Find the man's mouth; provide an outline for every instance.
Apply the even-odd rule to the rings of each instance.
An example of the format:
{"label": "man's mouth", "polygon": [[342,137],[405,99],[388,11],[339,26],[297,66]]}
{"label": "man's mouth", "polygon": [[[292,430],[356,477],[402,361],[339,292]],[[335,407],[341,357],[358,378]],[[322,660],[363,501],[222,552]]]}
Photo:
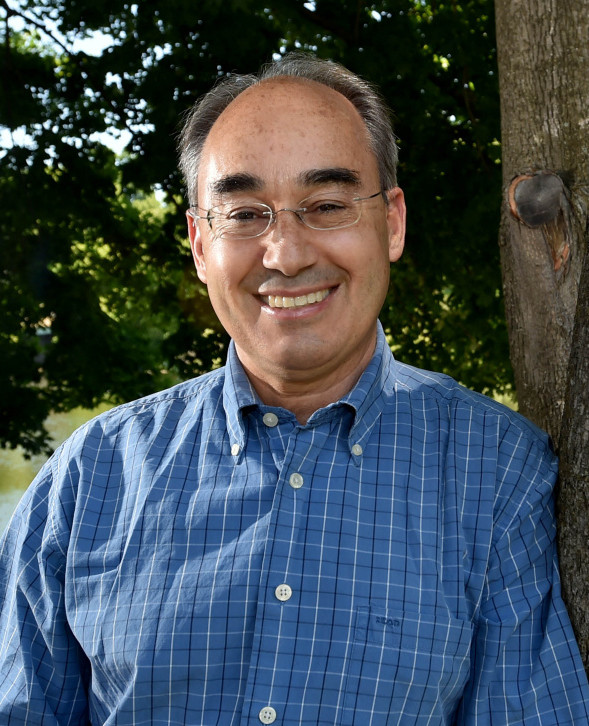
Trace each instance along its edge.
{"label": "man's mouth", "polygon": [[293,297],[282,296],[274,295],[262,296],[262,300],[271,308],[290,308],[301,307],[312,304],[321,302],[330,294],[330,289],[324,289],[304,295]]}

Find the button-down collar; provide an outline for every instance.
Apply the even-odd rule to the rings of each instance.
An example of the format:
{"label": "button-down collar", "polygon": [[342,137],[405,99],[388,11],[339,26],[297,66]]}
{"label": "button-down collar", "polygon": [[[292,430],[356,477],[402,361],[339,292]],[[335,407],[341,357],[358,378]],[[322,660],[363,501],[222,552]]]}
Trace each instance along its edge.
{"label": "button-down collar", "polygon": [[[354,415],[348,438],[350,452],[357,458],[359,452],[387,401],[395,392],[395,363],[380,322],[377,322],[377,340],[374,355],[354,387],[338,401],[314,412],[307,422],[307,426],[317,425],[334,414],[334,409],[344,406],[350,408]],[[261,401],[248,378],[239,360],[234,343],[231,340],[228,351],[223,396],[223,403],[227,418],[227,424],[233,450],[243,452],[245,444],[245,429],[243,415],[246,409],[262,405]]]}

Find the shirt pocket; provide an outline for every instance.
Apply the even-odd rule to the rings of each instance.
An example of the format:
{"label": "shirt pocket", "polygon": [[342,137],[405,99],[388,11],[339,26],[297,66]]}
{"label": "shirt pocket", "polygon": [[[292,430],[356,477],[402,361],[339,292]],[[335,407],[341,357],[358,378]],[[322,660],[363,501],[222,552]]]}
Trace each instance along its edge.
{"label": "shirt pocket", "polygon": [[451,722],[469,674],[472,623],[449,617],[446,613],[430,612],[415,613],[382,611],[360,606],[357,610],[354,637],[346,681],[341,726],[391,726],[395,724],[443,724]]}

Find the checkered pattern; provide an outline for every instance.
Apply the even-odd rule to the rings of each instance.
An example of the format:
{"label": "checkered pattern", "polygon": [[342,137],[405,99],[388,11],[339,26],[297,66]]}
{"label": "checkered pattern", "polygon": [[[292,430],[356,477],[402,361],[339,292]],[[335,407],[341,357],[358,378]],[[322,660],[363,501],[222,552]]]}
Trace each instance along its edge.
{"label": "checkered pattern", "polygon": [[378,350],[356,387],[341,401],[315,413],[304,427],[287,411],[260,405],[231,348],[226,368],[100,416],[75,433],[50,460],[24,498],[1,544],[0,723],[12,726],[116,725],[155,726],[259,724],[385,725],[588,724],[589,691],[563,603],[555,564],[552,495],[556,466],[545,436],[522,418],[444,377],[395,363],[379,327]]}

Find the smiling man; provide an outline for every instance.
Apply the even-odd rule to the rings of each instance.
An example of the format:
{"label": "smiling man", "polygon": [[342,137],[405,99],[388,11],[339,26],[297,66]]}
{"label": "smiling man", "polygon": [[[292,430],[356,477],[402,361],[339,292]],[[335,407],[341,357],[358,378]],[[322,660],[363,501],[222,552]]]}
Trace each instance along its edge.
{"label": "smiling man", "polygon": [[[373,356],[376,340],[376,321],[388,288],[389,262],[398,260],[403,249],[405,212],[402,192],[398,187],[384,188],[365,124],[351,102],[335,91],[317,83],[293,78],[276,78],[246,90],[225,109],[211,129],[200,156],[197,203],[188,213],[189,232],[198,275],[207,285],[211,302],[221,322],[233,339],[237,356],[264,403],[289,409],[303,425],[314,411],[335,401],[351,389]],[[186,141],[192,129],[185,129]]]}
{"label": "smiling man", "polygon": [[522,724],[526,726],[588,724],[588,686],[560,592],[555,555],[552,493],[557,469],[547,436],[520,416],[438,374],[423,372],[393,360],[377,317],[388,289],[390,267],[402,254],[405,230],[405,203],[395,178],[396,147],[385,108],[371,86],[336,64],[296,55],[269,66],[258,76],[229,76],[198,102],[187,119],[179,146],[189,197],[188,230],[197,272],[231,341],[225,368],[101,415],[74,434],[49,461],[27,493],[1,544],[0,724],[79,724],[179,726],[257,724],[371,726]]}

